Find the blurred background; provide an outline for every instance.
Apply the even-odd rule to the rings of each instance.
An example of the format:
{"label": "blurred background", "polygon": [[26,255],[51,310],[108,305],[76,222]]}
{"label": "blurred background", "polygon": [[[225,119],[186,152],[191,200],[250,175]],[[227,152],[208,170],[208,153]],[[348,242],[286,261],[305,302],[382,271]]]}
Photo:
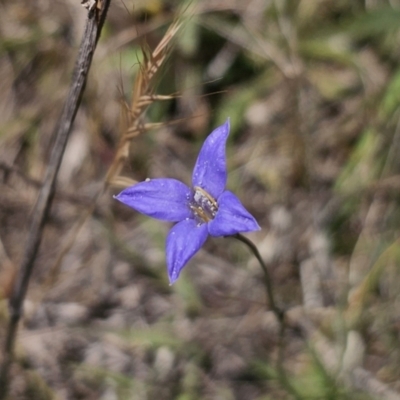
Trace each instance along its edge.
{"label": "blurred background", "polygon": [[[17,343],[16,359],[11,372],[10,399],[177,399],[181,400],[212,399],[400,399],[400,243],[399,239],[400,205],[400,0],[190,0],[113,0],[94,58],[85,92],[57,180],[57,191],[31,281]],[[31,214],[51,151],[53,133],[67,94],[87,15],[79,0],[0,1],[0,336],[3,342],[8,315],[7,301],[24,250]],[[228,188],[236,193],[263,229],[247,236],[256,243],[271,273],[277,304],[286,310],[287,325],[283,336],[265,298],[262,270],[244,244],[228,238],[210,238],[172,287],[167,282],[164,247],[170,225],[147,218],[112,199],[125,184],[151,177],[173,177],[189,184],[197,154],[207,134],[230,116],[231,134],[228,143]],[[120,177],[99,197],[108,171],[114,165],[121,139],[126,131],[126,105],[132,103],[132,91],[147,55],[155,49],[170,26],[177,20],[183,24],[168,45],[168,56],[151,83],[151,93],[167,97],[153,102],[139,120],[156,128],[142,129],[132,138]]]}

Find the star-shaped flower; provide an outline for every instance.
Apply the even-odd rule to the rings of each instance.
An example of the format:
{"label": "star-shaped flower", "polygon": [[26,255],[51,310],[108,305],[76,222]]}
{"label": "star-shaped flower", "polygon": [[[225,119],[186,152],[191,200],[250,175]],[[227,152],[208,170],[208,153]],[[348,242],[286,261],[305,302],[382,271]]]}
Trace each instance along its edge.
{"label": "star-shaped flower", "polygon": [[178,278],[182,269],[189,260],[202,246],[209,235],[216,237],[233,235],[242,232],[255,231],[261,229],[253,216],[246,210],[239,200],[232,192],[225,190],[227,179],[225,149],[229,131],[229,118],[224,124],[214,130],[206,139],[198,156],[192,175],[192,188],[175,179],[148,179],[124,190],[115,197],[119,201],[148,216],[165,221],[177,222],[169,232],[166,243],[166,250],[167,266],[170,283],[174,283]]}

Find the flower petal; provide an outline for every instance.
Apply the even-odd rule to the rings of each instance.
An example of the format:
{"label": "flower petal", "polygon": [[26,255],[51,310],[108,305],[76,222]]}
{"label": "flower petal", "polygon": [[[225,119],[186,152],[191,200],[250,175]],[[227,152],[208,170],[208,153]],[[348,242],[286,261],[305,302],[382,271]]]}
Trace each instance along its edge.
{"label": "flower petal", "polygon": [[202,246],[208,237],[207,224],[203,224],[199,226],[195,220],[190,219],[179,222],[171,229],[168,235],[166,243],[166,247],[167,265],[170,283],[173,284],[178,278],[182,269],[189,260]]}
{"label": "flower petal", "polygon": [[208,223],[208,228],[210,235],[218,237],[219,236],[224,236],[233,235],[240,232],[246,232],[260,230],[260,227],[252,215],[246,210],[237,197],[231,191],[226,191],[218,198],[218,211],[214,219]]}
{"label": "flower petal", "polygon": [[181,182],[174,179],[152,179],[139,183],[124,190],[114,198],[138,211],[148,216],[161,220],[175,222],[183,220],[192,217],[192,213],[188,205],[188,201],[191,195],[191,189]]}
{"label": "flower petal", "polygon": [[208,136],[203,145],[198,156],[193,172],[192,180],[193,186],[198,186],[204,189],[216,199],[220,196],[224,189],[227,181],[226,160],[225,152],[226,142],[229,132],[230,125],[228,119],[224,124],[217,128]]}

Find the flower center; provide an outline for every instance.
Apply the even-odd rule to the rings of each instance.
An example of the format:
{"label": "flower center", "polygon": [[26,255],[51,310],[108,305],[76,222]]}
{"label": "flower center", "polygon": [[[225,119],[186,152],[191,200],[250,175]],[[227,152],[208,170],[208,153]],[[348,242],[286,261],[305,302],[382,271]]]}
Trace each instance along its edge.
{"label": "flower center", "polygon": [[208,193],[203,189],[199,187],[195,186],[194,189],[193,201],[189,205],[194,214],[201,223],[206,223],[212,220],[215,216],[218,210],[218,205],[216,200]]}

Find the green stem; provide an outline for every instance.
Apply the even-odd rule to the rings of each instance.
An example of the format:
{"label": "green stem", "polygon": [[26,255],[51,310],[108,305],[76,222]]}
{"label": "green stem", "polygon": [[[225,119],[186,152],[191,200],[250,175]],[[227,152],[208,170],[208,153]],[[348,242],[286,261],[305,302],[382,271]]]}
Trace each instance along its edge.
{"label": "green stem", "polygon": [[269,305],[271,309],[280,323],[282,324],[284,320],[284,312],[277,305],[273,294],[272,283],[270,275],[266,266],[257,248],[253,242],[249,239],[239,233],[232,236],[234,238],[240,241],[248,246],[257,259],[263,271],[264,279],[264,283],[267,297]]}
{"label": "green stem", "polygon": [[303,398],[292,385],[283,367],[284,349],[284,336],[286,327],[285,316],[285,312],[277,306],[272,287],[272,281],[268,269],[261,256],[255,244],[249,239],[239,233],[231,236],[248,246],[248,247],[257,259],[263,271],[265,288],[268,302],[270,308],[276,317],[278,321],[280,329],[279,330],[278,356],[277,363],[277,369],[279,378],[283,387],[296,399],[300,400]]}

